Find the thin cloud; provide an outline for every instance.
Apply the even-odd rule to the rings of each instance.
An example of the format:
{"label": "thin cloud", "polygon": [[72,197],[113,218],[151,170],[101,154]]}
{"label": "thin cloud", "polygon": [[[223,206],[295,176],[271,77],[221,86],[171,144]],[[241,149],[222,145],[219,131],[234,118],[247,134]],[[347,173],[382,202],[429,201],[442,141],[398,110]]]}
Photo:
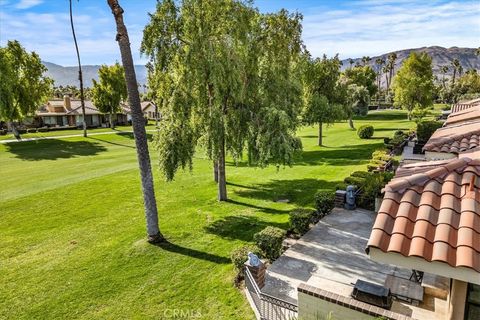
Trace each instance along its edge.
{"label": "thin cloud", "polygon": [[447,47],[454,46],[477,47],[480,39],[480,5],[477,1],[455,2],[426,1],[422,2],[392,0],[388,1],[366,0],[368,1],[356,1],[346,10],[337,11],[332,15],[319,9],[315,12],[307,12],[304,17],[304,40],[310,52],[315,56],[319,56],[325,53],[329,55],[339,53],[342,58],[357,57],[364,55],[375,55],[391,51],[433,45],[438,45]]}
{"label": "thin cloud", "polygon": [[28,9],[32,7],[36,6],[42,3],[44,1],[42,0],[21,0],[15,7],[18,9]]}

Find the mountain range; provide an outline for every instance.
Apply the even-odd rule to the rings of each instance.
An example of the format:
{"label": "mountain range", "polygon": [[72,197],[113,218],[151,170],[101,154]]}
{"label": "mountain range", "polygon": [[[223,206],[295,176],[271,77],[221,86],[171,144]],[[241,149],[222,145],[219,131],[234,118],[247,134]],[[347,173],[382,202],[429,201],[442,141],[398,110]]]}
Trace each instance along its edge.
{"label": "mountain range", "polygon": [[[480,70],[480,57],[476,55],[476,48],[463,48],[455,47],[447,48],[436,46],[418,48],[395,51],[397,58],[395,66],[395,72],[400,68],[403,62],[412,51],[419,52],[427,52],[432,58],[433,70],[434,76],[442,77],[440,70],[442,66],[449,66],[449,71],[446,76],[450,76],[454,72],[450,66],[454,58],[458,59],[464,71],[471,69]],[[78,75],[78,67],[65,67],[49,62],[43,62],[47,69],[46,75],[54,79],[56,86],[60,86],[72,85],[79,86]],[[85,87],[92,87],[92,79],[98,79],[98,70],[101,65],[83,65],[82,69]],[[135,69],[138,83],[142,85],[146,84],[147,78],[147,70],[145,66],[136,64]],[[370,57],[371,59],[368,64],[372,66],[374,70],[378,70],[375,62],[377,58],[381,58],[385,60],[391,52],[378,56]],[[346,59],[342,61],[344,69],[350,66],[350,59]],[[363,62],[361,58],[352,59],[354,64]],[[382,85],[385,81],[385,77],[382,77]]]}

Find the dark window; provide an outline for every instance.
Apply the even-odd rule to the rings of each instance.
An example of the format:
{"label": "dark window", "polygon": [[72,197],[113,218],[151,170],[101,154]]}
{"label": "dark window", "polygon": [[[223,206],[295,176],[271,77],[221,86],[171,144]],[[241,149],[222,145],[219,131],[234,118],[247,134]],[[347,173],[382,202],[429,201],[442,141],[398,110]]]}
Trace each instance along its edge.
{"label": "dark window", "polygon": [[480,319],[480,285],[470,284],[468,285],[467,302],[466,300],[465,319],[467,320],[476,320]]}

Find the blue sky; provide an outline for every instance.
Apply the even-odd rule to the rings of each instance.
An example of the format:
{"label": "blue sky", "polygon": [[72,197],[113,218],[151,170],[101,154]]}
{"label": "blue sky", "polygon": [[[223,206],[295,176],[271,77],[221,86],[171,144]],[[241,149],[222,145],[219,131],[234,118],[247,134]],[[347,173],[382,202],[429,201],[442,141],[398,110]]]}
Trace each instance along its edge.
{"label": "blue sky", "polygon": [[[285,8],[291,11],[297,10],[303,14],[303,38],[307,48],[314,56],[339,54],[341,58],[371,56],[396,50],[433,45],[467,47],[480,47],[480,0],[453,1],[439,0],[351,0],[347,1],[301,0],[289,1],[262,0],[254,2],[262,12],[269,12]],[[76,65],[76,59],[70,28],[68,12],[68,0],[0,0],[0,45],[4,45],[8,40],[17,39],[30,51],[36,51],[43,60],[63,65]],[[83,64],[93,64],[112,63],[120,59],[118,47],[115,41],[114,21],[105,0],[73,0],[75,26]],[[155,10],[155,0],[119,0],[125,11],[125,19],[130,35],[135,63],[140,64],[146,61],[145,57],[141,57],[138,50],[141,41],[143,28],[148,21],[147,13]]]}

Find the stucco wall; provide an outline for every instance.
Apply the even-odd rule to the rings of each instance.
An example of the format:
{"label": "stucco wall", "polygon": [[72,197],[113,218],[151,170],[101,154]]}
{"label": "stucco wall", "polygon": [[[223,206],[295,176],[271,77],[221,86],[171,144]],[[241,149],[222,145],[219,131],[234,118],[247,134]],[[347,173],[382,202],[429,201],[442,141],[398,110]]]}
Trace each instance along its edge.
{"label": "stucco wall", "polygon": [[[301,292],[298,292],[299,319],[304,320],[327,320],[370,320],[376,318],[366,314],[344,307]],[[329,313],[331,313],[331,318],[328,318]]]}

